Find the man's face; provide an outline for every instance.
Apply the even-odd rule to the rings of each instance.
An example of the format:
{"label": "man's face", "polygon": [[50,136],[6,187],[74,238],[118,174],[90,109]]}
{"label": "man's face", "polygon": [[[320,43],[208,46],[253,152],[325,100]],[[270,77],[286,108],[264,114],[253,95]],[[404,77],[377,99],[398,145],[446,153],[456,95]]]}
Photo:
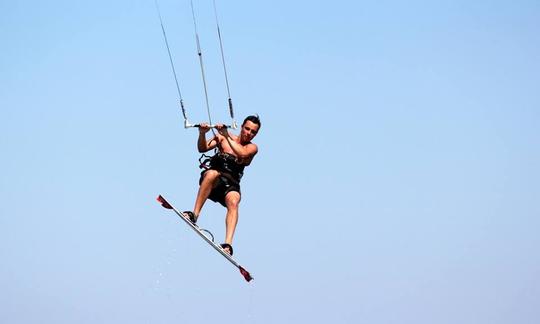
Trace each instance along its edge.
{"label": "man's face", "polygon": [[243,125],[242,124],[240,137],[242,142],[247,143],[251,141],[257,134],[260,126],[248,120]]}

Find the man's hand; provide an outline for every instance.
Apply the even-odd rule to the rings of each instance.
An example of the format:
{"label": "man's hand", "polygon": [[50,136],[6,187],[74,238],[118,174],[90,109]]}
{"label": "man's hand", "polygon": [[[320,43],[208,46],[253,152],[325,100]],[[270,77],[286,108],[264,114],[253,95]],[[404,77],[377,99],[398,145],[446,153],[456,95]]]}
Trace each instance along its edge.
{"label": "man's hand", "polygon": [[200,134],[206,134],[210,129],[209,124],[207,123],[201,123],[199,127],[199,130]]}
{"label": "man's hand", "polygon": [[230,137],[229,136],[228,129],[226,125],[220,124],[216,124],[216,128],[218,131],[218,133],[226,138]]}

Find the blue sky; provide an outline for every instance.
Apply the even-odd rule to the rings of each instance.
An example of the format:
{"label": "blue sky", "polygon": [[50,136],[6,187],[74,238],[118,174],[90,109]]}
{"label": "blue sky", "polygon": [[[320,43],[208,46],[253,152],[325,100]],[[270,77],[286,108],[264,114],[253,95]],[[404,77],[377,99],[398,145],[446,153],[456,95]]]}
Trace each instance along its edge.
{"label": "blue sky", "polygon": [[[533,1],[313,1],[229,2],[217,1],[236,116],[260,113],[263,125],[256,141],[260,151],[243,178],[243,198],[235,241],[235,258],[254,274],[255,281],[247,285],[235,269],[154,199],[161,193],[180,209],[192,208],[199,176],[195,129],[184,130],[175,87],[153,1],[98,1],[93,2],[53,1],[0,2],[0,144],[2,149],[0,199],[0,323],[207,323],[325,323],[416,324],[539,323],[540,286],[540,206],[540,152],[540,3]],[[193,123],[206,118],[189,1],[159,1],[188,112]],[[227,121],[226,96],[211,1],[195,1],[208,81],[213,120]],[[224,233],[224,208],[208,203],[199,222],[221,241]]]}

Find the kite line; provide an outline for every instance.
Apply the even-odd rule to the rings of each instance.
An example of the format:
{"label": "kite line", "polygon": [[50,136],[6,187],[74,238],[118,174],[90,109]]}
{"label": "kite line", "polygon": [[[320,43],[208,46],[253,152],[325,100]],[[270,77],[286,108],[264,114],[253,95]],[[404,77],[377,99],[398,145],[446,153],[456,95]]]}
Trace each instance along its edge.
{"label": "kite line", "polygon": [[[184,128],[199,127],[201,124],[191,124],[189,121],[183,99],[175,67],[162,17],[159,5],[158,0],[154,0],[159,19],[163,36],[175,82],[179,98],[180,105],[184,121]],[[204,65],[203,52],[201,47],[194,5],[193,4],[193,0],[190,0],[191,9],[196,43],[202,80],[204,91],[205,101],[208,118],[208,122],[211,128],[215,128],[216,126],[212,121],[210,105],[208,95],[208,90]],[[225,125],[236,130],[237,126],[234,116],[234,111],[230,91],[229,80],[227,70],[220,24],[219,22],[217,8],[215,0],[213,0],[214,13],[217,32],[220,46],[221,58],[224,73],[228,99],[227,99],[230,117],[231,117],[231,125]]]}

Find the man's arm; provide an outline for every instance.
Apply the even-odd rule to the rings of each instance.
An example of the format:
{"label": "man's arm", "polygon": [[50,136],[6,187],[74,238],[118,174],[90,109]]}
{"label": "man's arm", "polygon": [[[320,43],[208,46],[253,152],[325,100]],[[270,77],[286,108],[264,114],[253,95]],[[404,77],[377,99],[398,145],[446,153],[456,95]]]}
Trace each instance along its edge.
{"label": "man's arm", "polygon": [[254,144],[252,143],[245,145],[246,146],[240,144],[235,141],[229,136],[225,136],[226,139],[231,148],[237,157],[243,160],[249,161],[256,155],[258,151],[258,147]]}
{"label": "man's arm", "polygon": [[210,129],[207,124],[201,124],[199,128],[199,135],[197,143],[199,153],[203,153],[208,151],[214,148],[218,145],[216,137],[214,137],[211,139],[207,141],[206,138],[206,134],[209,130]]}
{"label": "man's arm", "polygon": [[217,140],[221,140],[222,139],[226,140],[236,156],[240,159],[248,162],[249,163],[257,153],[258,149],[256,145],[252,143],[245,145],[243,145],[235,141],[228,132],[227,128],[220,124],[217,129],[218,129]]}

